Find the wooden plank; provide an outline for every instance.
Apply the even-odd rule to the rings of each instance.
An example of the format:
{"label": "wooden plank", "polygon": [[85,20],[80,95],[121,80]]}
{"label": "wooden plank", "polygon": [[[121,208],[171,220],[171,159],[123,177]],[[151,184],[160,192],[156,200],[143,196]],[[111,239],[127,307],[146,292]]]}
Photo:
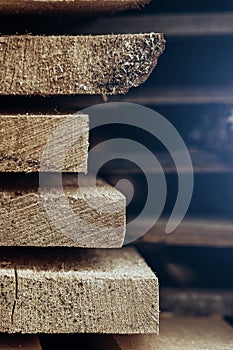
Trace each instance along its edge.
{"label": "wooden plank", "polygon": [[207,13],[178,13],[158,14],[139,16],[115,16],[112,18],[104,18],[98,19],[87,25],[83,24],[80,29],[85,34],[91,33],[95,34],[100,33],[105,34],[113,32],[114,33],[123,33],[127,32],[134,33],[156,31],[162,31],[169,37],[181,37],[204,36],[210,36],[233,35],[233,12],[210,13],[206,12]]}
{"label": "wooden plank", "polygon": [[233,336],[233,329],[219,317],[206,318],[198,317],[181,317],[163,316],[162,314],[160,326],[160,335],[116,335],[112,336],[112,341],[113,347],[107,347],[106,350],[113,349],[115,345],[117,350],[145,350],[143,349],[152,350],[184,350],[182,349],[193,350],[199,349],[201,350],[210,349],[214,350],[231,349]]}
{"label": "wooden plank", "polygon": [[15,335],[1,334],[0,337],[0,350],[14,350],[18,349],[25,350],[42,350],[38,337],[33,335]]}
{"label": "wooden plank", "polygon": [[1,305],[0,331],[13,333],[17,332],[28,333],[98,333],[129,334],[158,332],[158,280],[151,270],[137,252],[132,248],[125,248],[121,250],[74,249],[70,250],[65,249],[33,249],[25,250],[21,248],[20,250],[8,249],[0,251],[0,286],[2,294]]}
{"label": "wooden plank", "polygon": [[0,36],[0,95],[24,95],[85,94],[120,94],[125,93],[132,87],[136,87],[146,80],[156,65],[158,57],[164,50],[164,39],[162,33],[148,33],[135,35],[127,34],[123,35],[85,36],[33,36],[29,35],[19,36]]}
{"label": "wooden plank", "polygon": [[[150,106],[174,106],[181,105],[179,106],[194,105],[233,105],[233,87],[193,87],[179,86],[170,88],[170,87],[159,86],[155,87],[146,84],[138,89],[132,89],[127,95],[108,96],[104,101],[102,96],[83,96],[81,98],[74,100],[70,97],[64,97],[62,108],[66,107],[70,110],[85,108],[97,104],[105,102],[118,102],[135,103]],[[55,102],[59,104],[59,100]]]}
{"label": "wooden plank", "polygon": [[187,105],[191,104],[195,105],[200,104],[204,105],[207,104],[209,105],[214,104],[233,104],[233,88],[229,87],[221,88],[210,87],[206,88],[200,87],[188,87],[166,88],[162,87],[152,88],[143,87],[138,90],[128,95],[123,97],[119,97],[119,101],[126,102],[137,103],[145,105]]}
{"label": "wooden plank", "polygon": [[[188,218],[183,220],[173,233],[169,234],[165,234],[166,223],[167,225],[167,219],[161,219],[141,238],[140,242],[143,242],[159,244],[164,244],[176,246],[182,246],[217,247],[226,248],[233,247],[233,222],[230,220],[218,219],[198,218],[188,219]],[[140,225],[143,233],[146,227],[151,227],[153,224],[153,219],[148,218],[148,219],[141,220]],[[137,231],[138,229],[138,223],[137,225]]]}
{"label": "wooden plank", "polygon": [[233,291],[229,289],[229,290],[210,289],[190,288],[181,288],[163,287],[160,291],[160,307],[162,311],[171,312],[178,315],[192,315],[207,316],[213,314],[217,314],[225,316],[233,314]]}
{"label": "wooden plank", "polygon": [[63,193],[58,188],[59,184],[56,176],[48,177],[45,178],[47,188],[43,188],[43,195],[38,189],[38,185],[28,178],[19,181],[16,179],[11,180],[7,177],[1,178],[0,191],[0,246],[59,246],[112,248],[113,247],[117,248],[122,246],[124,239],[126,223],[125,214],[125,198],[122,194],[112,187],[102,182],[98,181],[96,189],[88,180],[82,183],[82,188],[78,187],[78,180],[77,176],[63,177]]}
{"label": "wooden plank", "polygon": [[[180,167],[179,171],[183,173],[187,173],[194,172],[199,174],[214,173],[233,173],[233,165],[229,164],[225,162],[215,153],[197,149],[189,148],[189,151],[192,161],[193,168],[188,167],[190,166],[183,165],[183,167]],[[127,168],[125,162],[121,160],[116,160],[114,165],[101,171],[101,176],[105,176],[134,175],[139,174],[140,170],[136,165],[138,159],[140,159],[140,163],[144,173],[149,174],[158,174],[161,169],[151,164],[151,159],[146,152],[138,153],[136,154],[132,152],[134,151],[129,149],[124,153],[129,152],[124,157],[136,163],[134,164],[129,164]],[[164,172],[170,174],[177,173],[177,170],[170,156],[165,152],[154,152],[156,157],[159,161],[162,168]],[[111,149],[112,159],[117,159],[117,153],[115,149]],[[97,159],[99,152],[97,151],[93,151]],[[104,144],[100,151],[104,153]],[[175,154],[179,156],[179,151],[176,151]],[[180,152],[180,157],[182,157],[182,152]]]}
{"label": "wooden plank", "polygon": [[88,116],[82,115],[78,115],[74,116],[70,115],[0,115],[0,172],[34,172],[39,171],[42,157],[46,145],[54,134],[54,132],[58,127],[62,128],[62,133],[59,133],[59,137],[54,136],[54,142],[56,146],[54,150],[55,154],[51,159],[45,159],[48,171],[55,172],[60,171],[59,162],[62,156],[59,145],[63,144],[67,146],[67,141],[72,134],[72,140],[77,139],[70,149],[65,159],[63,170],[65,172],[87,172],[88,143],[89,127],[89,120]]}
{"label": "wooden plank", "polygon": [[70,11],[78,13],[88,13],[125,10],[127,9],[138,8],[150,2],[150,0],[90,0],[25,0],[17,0],[17,2],[14,0],[0,0],[0,13],[39,13],[59,11],[59,12]]}

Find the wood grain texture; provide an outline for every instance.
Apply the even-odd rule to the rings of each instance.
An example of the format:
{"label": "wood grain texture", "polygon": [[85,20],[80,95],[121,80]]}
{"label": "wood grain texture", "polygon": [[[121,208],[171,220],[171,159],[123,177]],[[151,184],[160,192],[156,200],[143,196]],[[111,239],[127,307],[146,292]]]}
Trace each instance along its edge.
{"label": "wood grain texture", "polygon": [[0,337],[0,350],[14,350],[18,349],[23,350],[42,350],[38,337],[33,335],[17,335],[1,334]]}
{"label": "wood grain texture", "polygon": [[[230,326],[220,318],[182,317],[161,317],[160,326],[160,336],[153,335],[113,336],[112,342],[115,342],[119,350],[166,350],[181,350],[185,349],[190,350],[197,350],[195,349],[204,350],[208,349],[215,350],[229,350],[232,348],[233,330]],[[111,347],[105,350],[112,349]]]}
{"label": "wood grain texture", "polygon": [[117,11],[129,9],[134,8],[138,8],[150,2],[150,0],[16,0],[0,0],[0,12],[5,13],[33,13],[56,12],[74,11],[77,13],[86,14],[103,12],[112,11]]}
{"label": "wood grain texture", "polygon": [[54,139],[55,148],[53,150],[54,155],[50,158],[44,157],[48,171],[54,172],[62,170],[59,166],[61,161],[62,153],[60,149],[62,143],[66,148],[68,138],[72,137],[73,140],[78,139],[73,144],[66,157],[63,168],[63,172],[87,172],[88,143],[89,125],[89,116],[81,115],[0,115],[0,172],[35,172],[40,170],[40,164],[45,148],[49,141],[53,136],[58,127],[63,130]]}
{"label": "wood grain texture", "polygon": [[132,248],[125,248],[121,250],[103,250],[93,249],[89,250],[77,249],[35,249],[25,250],[18,251],[12,250],[1,250],[0,267],[1,308],[0,331],[13,333],[17,332],[28,333],[98,333],[129,334],[158,332],[158,281],[156,277],[138,253]]}
{"label": "wood grain texture", "polygon": [[63,188],[59,190],[57,181],[55,176],[51,181],[46,177],[46,188],[41,186],[40,193],[36,185],[28,180],[23,180],[19,183],[10,182],[7,178],[1,181],[0,190],[0,246],[70,246],[96,248],[118,248],[122,246],[124,239],[126,223],[125,214],[125,209],[126,205],[124,196],[112,187],[98,180],[97,187],[89,183],[89,180],[83,182],[80,189],[77,182],[77,176],[67,180],[63,178]]}
{"label": "wood grain texture", "polygon": [[22,95],[87,94],[120,94],[125,93],[132,87],[138,86],[147,79],[157,63],[157,59],[164,49],[164,39],[162,33],[150,33],[146,34],[135,34],[96,36],[33,36],[29,35],[21,36],[0,36],[0,95]]}

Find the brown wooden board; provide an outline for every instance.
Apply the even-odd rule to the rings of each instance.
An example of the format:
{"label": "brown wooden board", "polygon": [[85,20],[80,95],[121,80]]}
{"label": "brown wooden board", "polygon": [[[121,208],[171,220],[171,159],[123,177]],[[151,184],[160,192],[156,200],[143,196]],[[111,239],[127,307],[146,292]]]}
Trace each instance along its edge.
{"label": "brown wooden board", "polygon": [[103,12],[124,10],[134,8],[138,8],[150,2],[150,0],[41,0],[7,0],[0,0],[0,12],[5,13],[34,13],[57,12],[61,12],[74,11],[77,13],[86,14]]}
{"label": "brown wooden board", "polygon": [[[76,140],[67,152],[62,170],[65,172],[87,172],[87,167],[89,128],[89,120],[88,116],[82,115],[78,115],[74,116],[70,115],[0,115],[0,172],[35,172],[40,170],[40,163],[42,159],[46,162],[47,170],[52,172],[57,171],[62,171],[59,167],[59,160],[61,163],[62,152],[67,146],[68,140],[72,135],[72,140]],[[43,156],[46,146],[52,138],[55,148],[51,149],[53,156],[49,159]],[[54,134],[58,127],[61,131]],[[60,148],[63,143],[63,149]]]}
{"label": "brown wooden board", "polygon": [[132,87],[136,87],[146,80],[154,68],[160,55],[164,49],[164,39],[162,33],[148,33],[144,34],[134,34],[94,36],[34,36],[30,35],[18,36],[0,36],[0,95],[48,95],[61,94],[65,95],[76,94],[108,94],[112,95],[125,93]]}
{"label": "brown wooden board", "polygon": [[76,175],[63,179],[63,191],[58,189],[57,177],[50,179],[44,178],[48,182],[45,187],[41,186],[39,191],[38,187],[32,180],[24,179],[18,183],[7,180],[9,178],[1,179],[0,192],[0,246],[70,246],[96,248],[118,248],[122,246],[124,239],[126,223],[125,214],[125,197],[119,192],[111,186],[99,181],[96,187],[87,180],[79,188]]}
{"label": "brown wooden board", "polygon": [[25,333],[108,333],[119,334],[158,333],[159,312],[158,307],[158,281],[155,275],[136,251],[132,248],[128,248],[112,250],[54,249],[6,249],[0,248],[0,278],[1,306],[0,331],[14,333],[20,332]]}
{"label": "brown wooden board", "polygon": [[[166,219],[161,219],[142,237],[140,241],[148,243],[164,244],[176,246],[219,247],[226,248],[233,247],[233,224],[231,220],[200,218],[197,217],[192,219],[184,219],[176,229],[171,234],[166,234],[165,232],[167,221]],[[153,223],[153,219],[148,218],[141,221],[140,226],[143,233],[147,227],[150,227]],[[138,229],[138,223],[137,228]]]}

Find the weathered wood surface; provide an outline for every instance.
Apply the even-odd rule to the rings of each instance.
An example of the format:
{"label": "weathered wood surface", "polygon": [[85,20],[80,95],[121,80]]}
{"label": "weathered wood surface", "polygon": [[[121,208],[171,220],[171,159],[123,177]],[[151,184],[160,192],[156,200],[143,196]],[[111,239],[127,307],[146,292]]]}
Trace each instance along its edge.
{"label": "weathered wood surface", "polygon": [[111,336],[112,340],[112,346],[105,348],[107,350],[146,350],[181,350],[185,349],[190,350],[197,350],[195,349],[204,350],[208,349],[215,350],[229,350],[232,348],[233,330],[230,325],[229,325],[220,318],[216,317],[211,318],[191,317],[175,317],[169,316],[167,317],[161,317],[160,328],[160,335],[119,335]]}
{"label": "weathered wood surface", "polygon": [[[72,140],[76,140],[68,152],[64,162],[63,172],[87,172],[88,145],[89,131],[89,117],[84,115],[0,115],[0,172],[35,172],[40,170],[40,163],[46,146],[53,136],[55,147],[52,151],[54,155],[50,158],[43,157],[45,163],[48,171],[54,172],[61,170],[60,166],[62,154],[61,145],[64,144],[64,150],[67,145],[67,140],[72,137]],[[62,129],[56,137],[54,134],[58,127]]]}
{"label": "weathered wood surface", "polygon": [[5,13],[43,13],[48,11],[51,12],[57,11],[61,12],[68,11],[73,11],[84,14],[112,11],[127,10],[125,9],[137,8],[146,4],[150,2],[150,0],[16,0],[0,0],[0,12]]}
{"label": "weathered wood surface", "polygon": [[[233,225],[232,221],[228,220],[218,219],[220,220],[214,219],[192,218],[194,219],[184,219],[178,227],[170,234],[166,234],[165,231],[167,220],[163,219],[160,219],[153,228],[149,230],[141,239],[141,241],[149,243],[154,243],[171,245],[176,246],[197,246],[202,247],[206,246],[213,247],[227,247],[225,248],[233,247]],[[140,225],[142,231],[151,224],[153,223],[153,219],[147,219],[141,220]]]}
{"label": "weathered wood surface", "polygon": [[23,350],[42,350],[38,337],[33,335],[17,335],[1,334],[0,337],[0,350],[14,350],[18,349]]}
{"label": "weathered wood surface", "polygon": [[156,65],[158,58],[163,51],[165,42],[162,33],[148,33],[144,34],[137,34],[86,36],[34,36],[30,35],[18,36],[0,36],[0,95],[22,95],[87,94],[124,94],[132,87],[136,87],[146,80]]}
{"label": "weathered wood surface", "polygon": [[24,250],[0,249],[0,270],[1,308],[0,331],[14,333],[18,332],[27,333],[96,333],[129,334],[158,332],[158,280],[146,263],[133,248],[125,248],[121,250],[104,250],[92,249],[88,250],[76,249],[34,249]]}
{"label": "weathered wood surface", "polygon": [[87,180],[81,187],[78,187],[77,176],[72,176],[63,178],[63,193],[58,188],[57,178],[53,176],[52,180],[45,178],[46,184],[46,188],[42,187],[39,193],[38,186],[31,180],[24,179],[16,183],[8,180],[8,178],[1,179],[0,190],[0,246],[70,246],[96,248],[108,248],[113,247],[117,248],[122,246],[124,239],[126,223],[125,214],[125,198],[122,194],[112,187],[104,183],[99,181],[96,188]]}

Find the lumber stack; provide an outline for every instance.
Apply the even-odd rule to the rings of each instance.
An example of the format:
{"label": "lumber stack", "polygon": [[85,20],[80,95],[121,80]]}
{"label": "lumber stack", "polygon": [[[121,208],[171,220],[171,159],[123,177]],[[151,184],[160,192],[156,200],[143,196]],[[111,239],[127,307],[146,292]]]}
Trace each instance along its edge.
{"label": "lumber stack", "polygon": [[[124,195],[98,178],[95,185],[88,177],[79,187],[78,173],[87,173],[89,121],[89,115],[63,113],[43,114],[39,113],[13,114],[0,114],[0,307],[1,312],[0,333],[24,333],[29,335],[21,338],[5,336],[0,340],[0,346],[10,348],[19,345],[23,349],[41,349],[38,340],[33,334],[78,333],[106,333],[117,334],[158,333],[159,322],[158,279],[134,248],[115,249],[123,246],[126,227],[126,201]],[[164,39],[162,33],[125,34],[121,35],[73,36],[58,35],[54,36],[32,35],[6,35],[0,37],[0,95],[38,96],[65,95],[106,95],[125,94],[130,88],[138,86],[146,80],[156,65],[158,58],[164,49]],[[0,13],[37,13],[45,11],[74,11],[78,13],[119,10],[146,4],[148,0],[94,1],[49,1],[0,1]],[[41,175],[45,181],[41,189]],[[64,152],[64,145],[68,145],[68,151]]]}

